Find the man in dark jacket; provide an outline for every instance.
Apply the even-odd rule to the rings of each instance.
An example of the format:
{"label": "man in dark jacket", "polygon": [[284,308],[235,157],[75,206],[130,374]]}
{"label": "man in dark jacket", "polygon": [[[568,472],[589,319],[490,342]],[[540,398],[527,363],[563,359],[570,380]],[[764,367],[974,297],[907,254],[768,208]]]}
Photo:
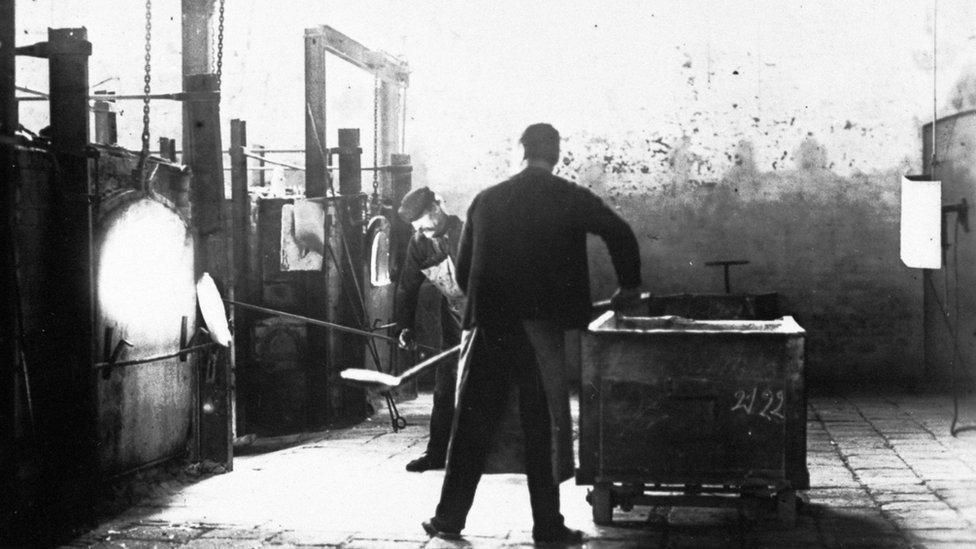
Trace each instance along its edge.
{"label": "man in dark jacket", "polygon": [[[441,199],[427,187],[420,187],[409,192],[402,201],[398,213],[403,220],[413,225],[415,232],[408,243],[405,260],[399,279],[395,299],[395,317],[400,348],[411,349],[415,347],[415,318],[420,289],[424,280],[429,280],[442,294],[439,310],[443,344],[444,348],[458,345],[460,338],[461,313],[464,307],[464,296],[457,284],[455,267],[462,228],[461,219],[446,212]],[[416,472],[443,468],[449,443],[454,410],[457,363],[452,360],[438,366],[435,372],[434,399],[430,423],[430,434],[426,452],[406,465],[407,471]]]}
{"label": "man in dark jacket", "polygon": [[422,523],[428,534],[449,538],[460,536],[484,466],[484,456],[511,387],[518,388],[520,420],[525,437],[525,464],[534,523],[533,537],[536,542],[579,543],[582,533],[566,528],[559,510],[559,478],[553,465],[554,400],[561,399],[563,414],[568,414],[568,394],[550,390],[547,378],[565,369],[564,330],[584,328],[592,315],[586,243],[587,232],[600,236],[608,247],[620,286],[612,300],[616,309],[631,306],[639,299],[641,282],[639,246],[629,225],[587,189],[551,174],[559,158],[559,133],[549,124],[530,125],[521,137],[527,168],[508,180],[484,190],[472,201],[464,228],[458,260],[458,283],[468,298],[463,327],[474,332],[470,341],[466,336],[455,421],[441,496],[434,518]]}

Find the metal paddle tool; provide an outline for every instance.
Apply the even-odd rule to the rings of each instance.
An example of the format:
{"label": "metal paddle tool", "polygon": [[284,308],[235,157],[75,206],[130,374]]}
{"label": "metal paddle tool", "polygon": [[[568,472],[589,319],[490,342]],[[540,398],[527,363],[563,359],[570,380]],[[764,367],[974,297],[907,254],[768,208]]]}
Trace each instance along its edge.
{"label": "metal paddle tool", "polygon": [[372,370],[353,368],[346,369],[340,372],[340,377],[345,383],[370,389],[376,390],[385,398],[389,412],[393,431],[397,432],[406,426],[407,422],[399,413],[391,391],[404,383],[418,376],[436,365],[442,360],[458,353],[461,348],[460,344],[441,352],[415,365],[399,375],[392,375]]}

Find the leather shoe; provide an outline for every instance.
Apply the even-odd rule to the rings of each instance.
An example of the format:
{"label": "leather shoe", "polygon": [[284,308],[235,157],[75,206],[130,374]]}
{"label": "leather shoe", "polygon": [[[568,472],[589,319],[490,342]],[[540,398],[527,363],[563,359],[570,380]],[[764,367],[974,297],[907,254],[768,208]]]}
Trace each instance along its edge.
{"label": "leather shoe", "polygon": [[437,460],[426,454],[425,454],[411,461],[406,466],[406,470],[409,472],[422,472],[427,470],[442,469],[444,468],[444,464],[443,460]]}
{"label": "leather shoe", "polygon": [[542,531],[533,531],[533,539],[535,543],[568,545],[581,544],[584,538],[583,532],[562,526],[557,529]]}
{"label": "leather shoe", "polygon": [[455,530],[443,529],[437,522],[436,516],[427,521],[422,522],[422,527],[429,536],[434,537],[438,537],[449,540],[458,540],[462,537],[459,530]]}

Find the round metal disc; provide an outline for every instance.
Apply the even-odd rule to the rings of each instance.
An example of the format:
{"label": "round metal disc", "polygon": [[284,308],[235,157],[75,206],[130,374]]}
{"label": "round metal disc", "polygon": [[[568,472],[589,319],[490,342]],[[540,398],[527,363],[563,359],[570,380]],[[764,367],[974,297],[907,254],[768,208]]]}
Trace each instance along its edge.
{"label": "round metal disc", "polygon": [[208,330],[213,341],[225,347],[229,347],[232,341],[232,337],[229,328],[226,313],[222,299],[214,282],[208,273],[204,273],[198,281],[196,287],[199,307]]}

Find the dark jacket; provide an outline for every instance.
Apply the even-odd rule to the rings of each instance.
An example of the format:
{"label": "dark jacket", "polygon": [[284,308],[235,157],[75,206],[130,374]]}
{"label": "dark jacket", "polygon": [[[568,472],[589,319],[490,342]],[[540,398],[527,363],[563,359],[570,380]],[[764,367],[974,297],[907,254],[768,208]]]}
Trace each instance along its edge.
{"label": "dark jacket", "polygon": [[[414,233],[408,243],[403,267],[401,271],[395,297],[395,320],[398,331],[406,328],[413,329],[420,288],[426,278],[421,270],[436,265],[450,255],[456,266],[458,258],[458,251],[462,228],[462,222],[458,216],[448,216],[447,223],[444,232],[431,238],[427,238],[419,232]],[[441,299],[441,307],[447,307],[447,299]]]}
{"label": "dark jacket", "polygon": [[476,196],[468,211],[458,258],[458,284],[468,297],[463,326],[506,326],[519,319],[549,320],[565,328],[583,328],[589,322],[592,312],[587,254],[587,232],[600,236],[608,246],[620,287],[632,288],[641,285],[639,246],[635,236],[628,224],[589,190],[552,174],[544,169],[530,167],[508,180],[488,188]]}

